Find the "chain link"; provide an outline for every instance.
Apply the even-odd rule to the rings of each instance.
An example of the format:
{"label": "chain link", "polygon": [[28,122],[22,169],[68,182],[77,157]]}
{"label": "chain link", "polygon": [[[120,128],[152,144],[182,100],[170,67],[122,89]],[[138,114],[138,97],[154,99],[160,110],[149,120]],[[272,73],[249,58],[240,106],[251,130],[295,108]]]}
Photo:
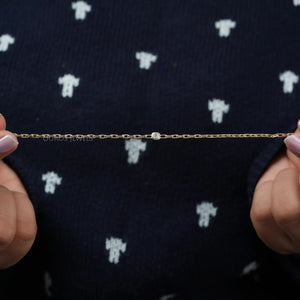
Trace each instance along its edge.
{"label": "chain link", "polygon": [[238,133],[230,134],[232,133],[222,134],[162,134],[158,132],[153,132],[150,134],[39,134],[31,133],[33,134],[21,133],[14,133],[18,138],[31,139],[42,139],[46,140],[53,139],[64,139],[62,140],[75,139],[79,141],[86,139],[92,140],[97,139],[131,139],[129,138],[138,139],[150,139],[154,140],[167,139],[191,139],[214,138],[280,138],[289,136],[294,133]]}

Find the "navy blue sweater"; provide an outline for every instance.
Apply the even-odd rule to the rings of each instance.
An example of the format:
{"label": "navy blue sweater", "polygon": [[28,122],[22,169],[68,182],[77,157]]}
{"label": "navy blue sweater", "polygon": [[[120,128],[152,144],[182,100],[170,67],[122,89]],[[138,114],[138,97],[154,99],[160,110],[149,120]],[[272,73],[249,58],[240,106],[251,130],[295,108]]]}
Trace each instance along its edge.
{"label": "navy blue sweater", "polygon": [[[280,255],[267,248],[255,234],[249,215],[255,185],[271,160],[284,145],[282,139],[245,139],[129,140],[63,140],[20,139],[18,150],[3,160],[20,176],[35,208],[38,228],[37,238],[30,252],[16,265],[0,272],[0,299],[12,299],[133,299],[281,299],[299,291],[300,277],[299,255]],[[146,0],[83,1],[39,0],[2,0],[0,4],[0,109],[7,121],[7,130],[18,133],[150,133],[154,131],[165,133],[257,133],[294,132],[299,117],[300,69],[300,0],[216,0],[212,1]]]}

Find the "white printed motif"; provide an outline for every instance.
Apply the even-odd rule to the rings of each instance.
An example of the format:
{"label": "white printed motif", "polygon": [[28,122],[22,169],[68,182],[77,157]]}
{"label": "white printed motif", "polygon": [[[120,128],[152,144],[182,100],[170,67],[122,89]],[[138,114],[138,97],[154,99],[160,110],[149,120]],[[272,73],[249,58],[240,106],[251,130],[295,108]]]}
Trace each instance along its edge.
{"label": "white printed motif", "polygon": [[200,215],[198,224],[200,228],[201,227],[207,227],[209,226],[210,218],[216,216],[217,209],[212,203],[208,202],[202,202],[202,203],[197,205],[196,208],[196,213]]}
{"label": "white printed motif", "polygon": [[62,92],[62,96],[65,97],[70,97],[70,99],[73,95],[73,93],[74,87],[78,87],[80,79],[78,78],[77,78],[71,74],[67,74],[62,77],[59,77],[58,82],[61,85],[63,85]]}
{"label": "white printed motif", "polygon": [[258,269],[258,263],[255,261],[254,261],[250,263],[244,267],[242,271],[242,275],[246,275],[251,272],[252,272]]}
{"label": "white printed motif", "polygon": [[8,50],[8,47],[9,45],[14,43],[15,41],[15,37],[14,39],[11,35],[7,34],[4,34],[0,36],[0,52],[4,52]]}
{"label": "white printed motif", "polygon": [[75,19],[78,20],[84,20],[86,17],[87,12],[91,12],[91,5],[88,4],[84,1],[77,1],[72,3],[72,9],[76,10],[75,11]]}
{"label": "white printed motif", "polygon": [[42,174],[42,180],[45,181],[46,181],[45,188],[44,187],[45,193],[55,194],[56,185],[60,185],[62,180],[62,178],[58,176],[55,172],[51,171],[46,172],[48,173]]}
{"label": "white printed motif", "polygon": [[49,273],[47,272],[45,272],[44,275],[44,286],[45,292],[48,297],[51,297],[52,295],[51,291],[50,290],[51,286],[52,288],[52,281]]}
{"label": "white printed motif", "polygon": [[293,0],[294,7],[295,6],[300,6],[300,0]]}
{"label": "white printed motif", "polygon": [[236,22],[229,19],[224,19],[215,22],[215,28],[218,29],[219,29],[219,36],[222,37],[228,37],[230,34],[232,29],[236,27]]}
{"label": "white printed motif", "polygon": [[106,239],[106,250],[110,251],[109,252],[109,257],[108,259],[110,263],[118,264],[119,263],[120,253],[123,252],[123,254],[126,250],[126,243],[123,243],[121,239],[112,237],[110,239]]}
{"label": "white printed motif", "polygon": [[212,111],[212,121],[216,123],[222,123],[223,121],[223,113],[228,113],[230,104],[225,104],[225,101],[223,100],[217,99],[213,99],[208,101],[208,110],[211,111]]}
{"label": "white printed motif", "polygon": [[297,75],[293,72],[289,70],[288,70],[284,72],[280,74],[279,73],[279,78],[283,83],[283,92],[286,93],[292,93],[294,88],[294,84],[298,83],[299,81],[299,76]]}
{"label": "white printed motif", "polygon": [[140,151],[145,151],[146,149],[146,142],[142,142],[142,140],[140,139],[128,139],[130,140],[125,140],[125,150],[128,151],[128,158],[127,160],[129,164],[135,164],[138,162],[140,154]]}
{"label": "white printed motif", "polygon": [[139,60],[139,67],[142,69],[146,69],[148,70],[151,66],[151,64],[157,61],[157,56],[150,53],[145,52],[141,51],[143,52],[136,52],[136,59]]}

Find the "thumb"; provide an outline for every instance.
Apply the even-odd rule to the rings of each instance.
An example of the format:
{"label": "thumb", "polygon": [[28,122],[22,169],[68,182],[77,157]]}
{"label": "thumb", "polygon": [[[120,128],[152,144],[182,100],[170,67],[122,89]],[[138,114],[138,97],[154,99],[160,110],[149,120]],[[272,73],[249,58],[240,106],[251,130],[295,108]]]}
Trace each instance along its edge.
{"label": "thumb", "polygon": [[17,138],[10,132],[6,130],[0,130],[0,160],[7,156],[11,153],[17,148],[18,144]]}
{"label": "thumb", "polygon": [[0,113],[0,160],[12,153],[14,151],[15,151],[18,145],[18,141],[15,135],[11,132],[7,130],[6,129],[6,120],[4,116]]}
{"label": "thumb", "polygon": [[286,146],[286,154],[288,158],[297,169],[300,170],[300,118],[297,123],[297,127],[293,134],[291,135],[290,135],[284,139],[284,142]]}

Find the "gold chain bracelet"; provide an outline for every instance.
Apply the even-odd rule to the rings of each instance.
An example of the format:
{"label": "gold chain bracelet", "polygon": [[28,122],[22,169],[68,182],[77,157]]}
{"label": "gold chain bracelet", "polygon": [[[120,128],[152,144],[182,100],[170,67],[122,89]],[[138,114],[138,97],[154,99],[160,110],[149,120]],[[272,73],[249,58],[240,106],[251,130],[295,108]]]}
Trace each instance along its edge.
{"label": "gold chain bracelet", "polygon": [[14,133],[16,137],[20,138],[43,139],[47,140],[52,139],[74,139],[78,140],[89,139],[93,140],[96,139],[149,139],[155,140],[168,139],[191,139],[214,138],[280,138],[289,136],[294,133],[241,133],[213,134],[162,134],[158,132],[153,132],[150,134],[39,134],[31,133],[33,134],[20,133],[22,134]]}

